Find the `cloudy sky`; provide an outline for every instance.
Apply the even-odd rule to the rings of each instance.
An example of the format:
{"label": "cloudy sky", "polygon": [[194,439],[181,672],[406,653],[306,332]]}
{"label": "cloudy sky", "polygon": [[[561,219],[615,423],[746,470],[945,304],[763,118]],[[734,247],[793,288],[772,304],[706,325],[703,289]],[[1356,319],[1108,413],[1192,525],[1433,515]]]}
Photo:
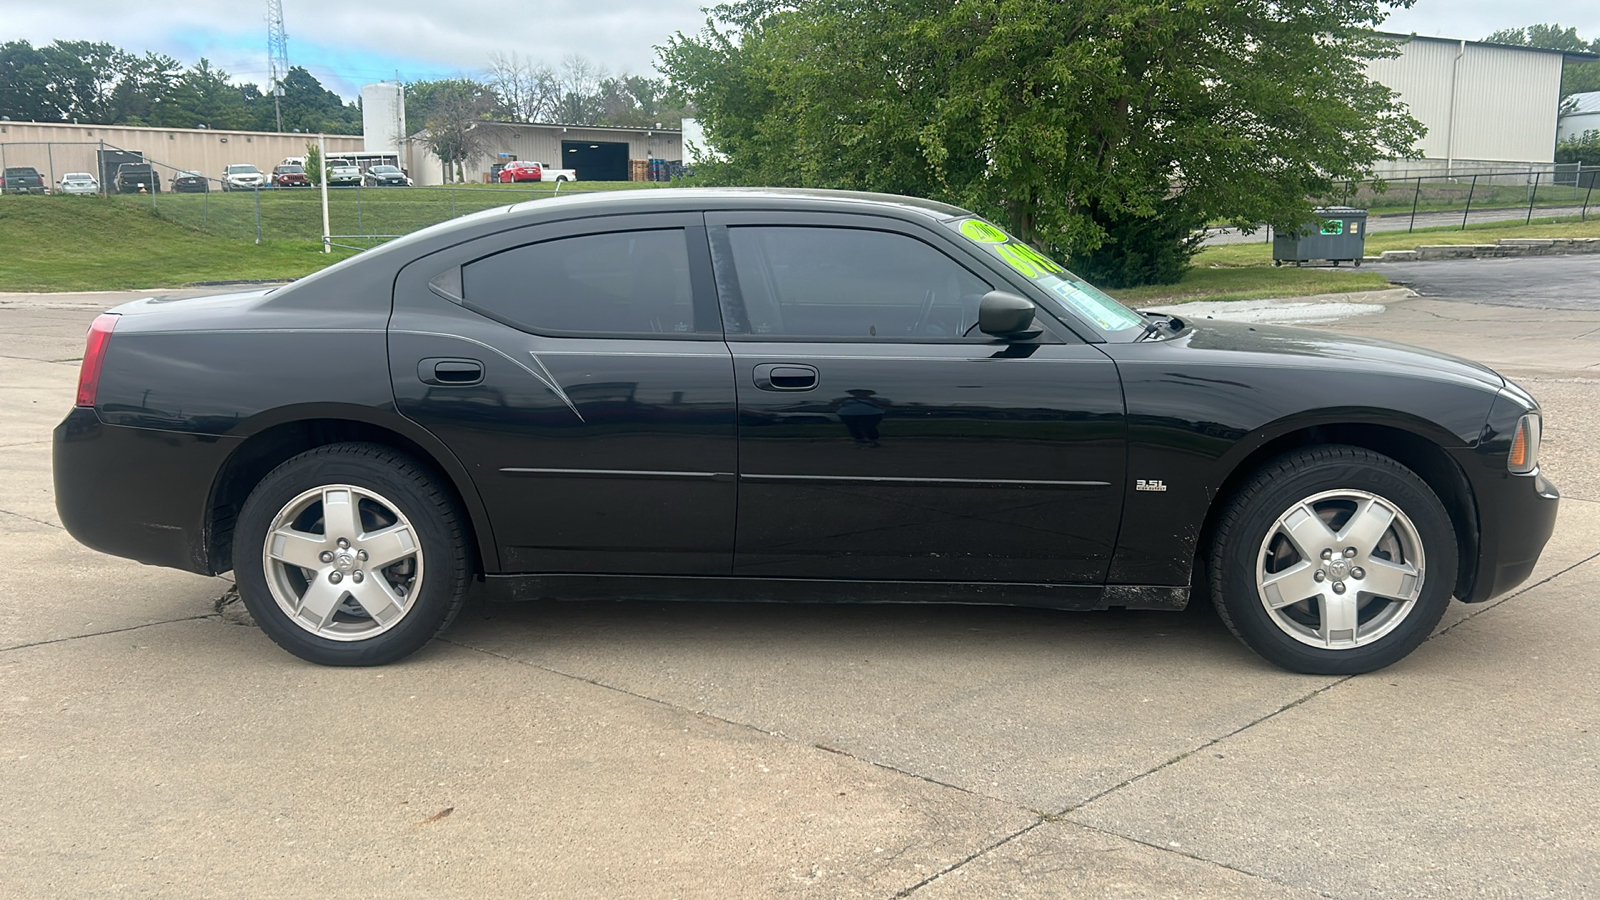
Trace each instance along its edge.
{"label": "cloudy sky", "polygon": [[[677,31],[693,32],[703,23],[706,0],[458,0],[385,0],[381,3],[284,0],[290,64],[304,66],[329,87],[352,99],[361,84],[381,80],[445,77],[484,69],[490,54],[515,52],[555,64],[568,54],[579,54],[616,72],[651,73],[655,46]],[[69,12],[49,4],[4,0],[7,40],[17,36],[42,45],[58,38],[104,40],[133,51],[157,50],[190,65],[202,55],[241,80],[266,82],[265,0],[187,0],[180,9],[116,0],[73,0]],[[1386,25],[1389,30],[1477,40],[1498,29],[1548,21],[1576,27],[1586,39],[1600,38],[1600,0],[1420,0],[1413,9],[1396,12]]]}

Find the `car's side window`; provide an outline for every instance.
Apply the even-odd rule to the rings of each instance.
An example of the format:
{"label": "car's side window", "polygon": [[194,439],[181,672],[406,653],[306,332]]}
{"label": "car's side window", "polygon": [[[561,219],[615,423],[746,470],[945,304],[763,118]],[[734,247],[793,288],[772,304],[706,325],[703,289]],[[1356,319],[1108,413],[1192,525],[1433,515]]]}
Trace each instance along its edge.
{"label": "car's side window", "polygon": [[729,226],[727,232],[749,335],[754,337],[934,341],[960,339],[972,330],[980,301],[991,286],[939,250],[915,238],[894,232],[858,228],[807,226]]}
{"label": "car's side window", "polygon": [[602,233],[560,238],[512,248],[461,266],[461,288],[465,305],[522,329],[541,334],[611,337],[692,338],[697,336],[685,230],[680,228]]}

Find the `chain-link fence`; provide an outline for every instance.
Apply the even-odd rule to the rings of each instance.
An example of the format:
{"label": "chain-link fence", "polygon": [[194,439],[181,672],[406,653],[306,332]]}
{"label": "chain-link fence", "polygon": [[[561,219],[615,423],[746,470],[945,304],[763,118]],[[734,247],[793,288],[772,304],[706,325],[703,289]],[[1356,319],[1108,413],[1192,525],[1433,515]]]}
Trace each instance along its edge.
{"label": "chain-link fence", "polygon": [[[194,229],[238,240],[311,242],[362,250],[392,238],[463,215],[513,203],[575,193],[658,186],[652,183],[523,183],[428,186],[380,186],[364,163],[360,183],[327,187],[327,227],[324,231],[323,192],[318,184],[285,187],[273,184],[274,171],[242,172],[235,178],[213,176],[102,142],[10,143],[0,143],[0,158],[6,167],[34,167],[50,191],[96,194],[106,202],[147,207],[160,218]],[[63,186],[67,173],[87,174],[95,183],[89,188]]]}
{"label": "chain-link fence", "polygon": [[[661,186],[658,182],[485,184],[414,187],[376,186],[365,171],[360,184],[331,186],[327,191],[327,229],[323,227],[322,191],[317,187],[247,187],[102,142],[0,143],[0,162],[7,168],[31,165],[56,192],[69,190],[62,182],[67,173],[89,173],[96,180],[92,190],[76,185],[74,191],[98,194],[109,202],[147,205],[156,215],[191,228],[239,240],[312,242],[361,250],[432,224],[493,207],[571,193]],[[1420,228],[1564,217],[1586,220],[1600,185],[1600,167],[1577,164],[1540,164],[1517,170],[1414,174],[1397,172],[1380,181],[1350,182],[1328,197],[1316,198],[1318,205],[1353,206],[1369,210],[1372,231],[1414,230]],[[682,177],[664,164],[651,177]]]}
{"label": "chain-link fence", "polygon": [[1348,184],[1336,194],[1318,200],[1327,205],[1350,206],[1367,209],[1372,216],[1404,220],[1406,230],[1456,224],[1464,229],[1471,222],[1530,221],[1535,218],[1576,217],[1584,221],[1596,198],[1594,189],[1600,185],[1600,167],[1577,164],[1553,164],[1525,171],[1488,171],[1471,174],[1427,175]]}

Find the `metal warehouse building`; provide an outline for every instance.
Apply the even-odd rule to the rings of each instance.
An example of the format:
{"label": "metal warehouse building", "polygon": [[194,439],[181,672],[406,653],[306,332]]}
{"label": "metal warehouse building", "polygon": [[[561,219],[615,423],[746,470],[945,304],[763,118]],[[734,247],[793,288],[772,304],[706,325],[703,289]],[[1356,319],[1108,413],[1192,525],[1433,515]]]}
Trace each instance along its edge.
{"label": "metal warehouse building", "polygon": [[[192,170],[217,179],[228,164],[250,163],[267,173],[285,157],[304,156],[317,137],[311,134],[44,123],[0,121],[0,156],[6,166],[33,166],[52,183],[68,172],[98,172],[99,151],[130,151],[164,167],[163,184],[174,170]],[[363,150],[363,137],[351,135],[326,135],[325,140],[330,156]]]}
{"label": "metal warehouse building", "polygon": [[1398,93],[1411,114],[1428,128],[1418,147],[1424,158],[1391,161],[1381,174],[1439,175],[1547,167],[1554,161],[1562,69],[1569,62],[1589,61],[1600,57],[1536,48],[1410,35],[1385,34],[1401,44],[1398,57],[1370,61],[1368,76]]}
{"label": "metal warehouse building", "polygon": [[1579,138],[1590,131],[1600,131],[1600,91],[1571,95],[1563,101],[1563,109],[1558,125],[1558,141]]}
{"label": "metal warehouse building", "polygon": [[[514,159],[536,161],[560,168],[574,169],[579,181],[630,181],[631,161],[656,159],[683,160],[682,132],[674,129],[534,124],[495,123],[490,149],[484,155],[468,160],[464,166],[466,182],[487,181],[495,164]],[[407,142],[408,171],[417,185],[447,182],[445,164],[427,148],[426,131],[412,135]]]}

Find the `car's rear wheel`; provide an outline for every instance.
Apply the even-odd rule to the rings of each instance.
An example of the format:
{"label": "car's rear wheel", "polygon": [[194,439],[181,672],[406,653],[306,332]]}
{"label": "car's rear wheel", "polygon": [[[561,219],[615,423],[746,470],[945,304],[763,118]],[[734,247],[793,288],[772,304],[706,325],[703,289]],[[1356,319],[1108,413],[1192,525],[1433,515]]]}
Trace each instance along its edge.
{"label": "car's rear wheel", "polygon": [[1267,464],[1244,483],[1218,522],[1210,560],[1213,598],[1224,621],[1247,646],[1276,665],[1307,674],[1353,674],[1381,669],[1401,659],[1426,640],[1447,607],[1454,588],[1458,552],[1454,530],[1441,501],[1417,475],[1394,460],[1360,447],[1329,446],[1296,450]]}
{"label": "car's rear wheel", "polygon": [[261,628],[280,646],[303,659],[325,665],[378,665],[398,660],[416,651],[451,622],[463,601],[472,572],[463,518],[450,494],[416,461],[388,448],[372,444],[346,443],[320,447],[290,459],[268,474],[246,500],[235,525],[234,560],[240,595]]}

